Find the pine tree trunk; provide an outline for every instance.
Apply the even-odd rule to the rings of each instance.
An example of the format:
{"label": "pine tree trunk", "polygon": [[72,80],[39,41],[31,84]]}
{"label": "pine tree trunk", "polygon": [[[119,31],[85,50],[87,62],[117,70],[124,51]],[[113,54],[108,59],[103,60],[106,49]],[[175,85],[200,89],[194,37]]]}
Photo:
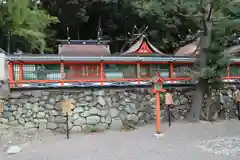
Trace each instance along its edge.
{"label": "pine tree trunk", "polygon": [[193,103],[189,113],[188,112],[187,118],[190,122],[191,121],[195,122],[200,120],[200,115],[202,107],[203,95],[202,97],[203,89],[202,90],[201,85],[198,85],[197,89],[196,87],[196,93],[194,95],[193,99]]}
{"label": "pine tree trunk", "polygon": [[206,120],[209,121],[211,120],[213,115],[212,116],[213,110],[213,104],[212,95],[212,91],[210,87],[207,94],[206,105]]}
{"label": "pine tree trunk", "polygon": [[[200,35],[200,50],[198,59],[198,63],[200,67],[200,74],[202,77],[202,69],[205,69],[207,66],[207,56],[205,52],[205,49],[208,49],[211,44],[211,35],[212,25],[211,21],[212,7],[212,3],[210,3],[207,7],[207,12],[202,12],[202,26],[203,30],[201,34]],[[190,121],[196,122],[200,120],[200,118],[203,102],[205,93],[209,90],[208,80],[206,79],[200,78],[198,81],[195,94],[194,93],[193,99],[193,103],[189,113],[188,112],[187,119]]]}
{"label": "pine tree trunk", "polygon": [[202,107],[203,102],[204,98],[205,90],[205,83],[203,82],[199,82],[196,87],[196,89],[195,93],[193,97],[193,101],[192,106],[190,109],[190,111],[187,116],[187,118],[189,121],[196,122],[200,120],[200,118]]}
{"label": "pine tree trunk", "polygon": [[220,107],[221,109],[220,91],[218,90],[216,91],[215,100],[213,105],[213,109],[212,110],[213,112],[212,115],[213,113],[212,120],[217,120],[218,118],[218,114]]}

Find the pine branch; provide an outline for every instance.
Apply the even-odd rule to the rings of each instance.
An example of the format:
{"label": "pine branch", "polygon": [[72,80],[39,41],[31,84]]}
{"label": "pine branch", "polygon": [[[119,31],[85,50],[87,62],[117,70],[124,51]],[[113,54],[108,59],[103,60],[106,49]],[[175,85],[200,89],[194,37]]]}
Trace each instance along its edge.
{"label": "pine branch", "polygon": [[213,24],[214,23],[224,20],[226,20],[232,17],[229,15],[228,16],[220,18],[216,20],[213,20]]}
{"label": "pine branch", "polygon": [[209,21],[210,21],[211,17],[212,17],[213,3],[213,2],[209,4],[208,12],[206,20]]}
{"label": "pine branch", "polygon": [[181,40],[181,44],[180,47],[181,47],[193,42],[198,38],[199,38],[201,31],[199,30],[193,35],[187,35],[185,39],[182,41]]}

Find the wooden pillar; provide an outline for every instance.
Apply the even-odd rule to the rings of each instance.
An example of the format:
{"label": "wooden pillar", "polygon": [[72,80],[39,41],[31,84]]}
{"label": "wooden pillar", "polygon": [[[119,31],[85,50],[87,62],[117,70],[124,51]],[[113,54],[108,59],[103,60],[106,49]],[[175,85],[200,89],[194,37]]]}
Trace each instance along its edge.
{"label": "wooden pillar", "polygon": [[172,85],[174,81],[171,79],[174,78],[174,67],[172,62],[170,62],[169,78],[170,77],[171,78],[170,82]]}
{"label": "wooden pillar", "polygon": [[9,84],[11,89],[13,86],[13,76],[14,78],[13,73],[13,63],[11,62],[8,63],[9,77]]}
{"label": "wooden pillar", "polygon": [[230,67],[231,66],[227,65],[227,80],[230,81]]}
{"label": "wooden pillar", "polygon": [[160,92],[155,92],[156,100],[156,105],[155,103],[156,107],[155,106],[156,110],[156,134],[161,134],[161,124],[160,115],[161,117],[160,110]]}
{"label": "wooden pillar", "polygon": [[21,62],[19,65],[19,83],[20,87],[22,87],[23,75],[23,64]]}
{"label": "wooden pillar", "polygon": [[100,66],[100,85],[103,86],[104,84],[104,65],[103,61],[101,61]]}
{"label": "wooden pillar", "polygon": [[140,78],[141,78],[140,74],[141,70],[140,63],[139,61],[137,64],[137,74],[138,82],[137,80],[138,84],[139,86],[140,84]]}
{"label": "wooden pillar", "polygon": [[153,92],[155,93],[156,101],[155,106],[156,112],[155,110],[156,114],[156,131],[155,135],[157,138],[163,135],[161,131],[161,114],[160,109],[161,109],[160,107],[161,101],[160,97],[161,99],[160,94],[162,92],[166,92],[166,90],[162,88],[162,86],[164,82],[164,81],[160,76],[158,73],[159,78],[158,78],[154,81],[154,85]]}
{"label": "wooden pillar", "polygon": [[65,62],[61,61],[60,68],[60,74],[61,82],[61,86],[64,86],[65,73],[64,68],[64,63]]}

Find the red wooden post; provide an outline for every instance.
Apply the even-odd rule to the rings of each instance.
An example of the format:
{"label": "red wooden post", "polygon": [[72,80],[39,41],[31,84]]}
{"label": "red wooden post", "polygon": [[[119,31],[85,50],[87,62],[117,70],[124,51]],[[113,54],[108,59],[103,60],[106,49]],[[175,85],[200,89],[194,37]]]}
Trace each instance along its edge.
{"label": "red wooden post", "polygon": [[104,84],[104,65],[103,61],[101,61],[100,66],[100,83],[102,87]]}
{"label": "red wooden post", "polygon": [[160,112],[160,92],[157,91],[155,94],[156,98],[156,105],[155,103],[156,107],[156,134],[161,134],[161,122],[160,115],[161,117]]}
{"label": "red wooden post", "polygon": [[137,76],[138,80],[137,81],[138,85],[140,85],[140,77],[141,79],[140,74],[141,70],[140,66],[140,62],[138,62],[137,65]]}
{"label": "red wooden post", "polygon": [[174,67],[172,62],[170,62],[170,72],[169,72],[171,80],[170,81],[171,85],[174,81],[172,79],[174,76]]}
{"label": "red wooden post", "polygon": [[10,62],[8,63],[9,77],[9,83],[11,89],[13,86],[13,66],[12,62]]}
{"label": "red wooden post", "polygon": [[153,92],[155,93],[156,101],[155,105],[157,106],[155,106],[156,110],[156,132],[155,136],[158,137],[162,135],[163,135],[161,131],[161,121],[160,116],[161,118],[160,108],[161,110],[160,102],[161,102],[160,98],[160,94],[161,92],[165,92],[165,91],[162,87],[162,85],[164,81],[159,75],[160,74],[157,74],[159,78],[157,78],[154,82],[154,87]]}
{"label": "red wooden post", "polygon": [[21,62],[19,65],[19,83],[20,87],[22,87],[23,73],[23,64]]}
{"label": "red wooden post", "polygon": [[61,82],[61,86],[64,86],[65,73],[64,70],[64,63],[65,62],[61,61],[60,68],[60,74]]}
{"label": "red wooden post", "polygon": [[227,78],[229,82],[230,80],[230,66],[228,64],[227,69]]}

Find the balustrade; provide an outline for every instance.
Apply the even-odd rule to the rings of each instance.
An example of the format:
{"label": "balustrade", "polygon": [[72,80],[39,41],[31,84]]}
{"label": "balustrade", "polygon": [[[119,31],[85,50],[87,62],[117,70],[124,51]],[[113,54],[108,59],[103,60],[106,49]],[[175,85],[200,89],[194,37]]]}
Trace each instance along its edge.
{"label": "balustrade", "polygon": [[[24,63],[24,61],[19,62],[17,61],[9,62],[10,87],[21,87],[24,85],[28,85],[31,83],[39,84],[42,83],[53,83],[56,85],[64,86],[68,83],[98,83],[102,86],[108,82],[137,82],[141,85],[141,81],[146,81],[150,82],[153,77],[157,76],[157,72],[164,79],[166,83],[174,84],[175,83],[188,83],[192,80],[190,79],[189,72],[194,63],[162,62],[147,62],[149,63],[135,62],[136,61],[126,63],[120,62],[116,63],[112,62],[103,62],[105,61],[91,63],[85,62],[72,62],[74,63],[61,61],[53,63],[36,63],[32,62]],[[228,67],[223,75],[227,79],[240,79],[240,65],[236,64],[233,64]],[[12,73],[10,72],[12,69]]]}

